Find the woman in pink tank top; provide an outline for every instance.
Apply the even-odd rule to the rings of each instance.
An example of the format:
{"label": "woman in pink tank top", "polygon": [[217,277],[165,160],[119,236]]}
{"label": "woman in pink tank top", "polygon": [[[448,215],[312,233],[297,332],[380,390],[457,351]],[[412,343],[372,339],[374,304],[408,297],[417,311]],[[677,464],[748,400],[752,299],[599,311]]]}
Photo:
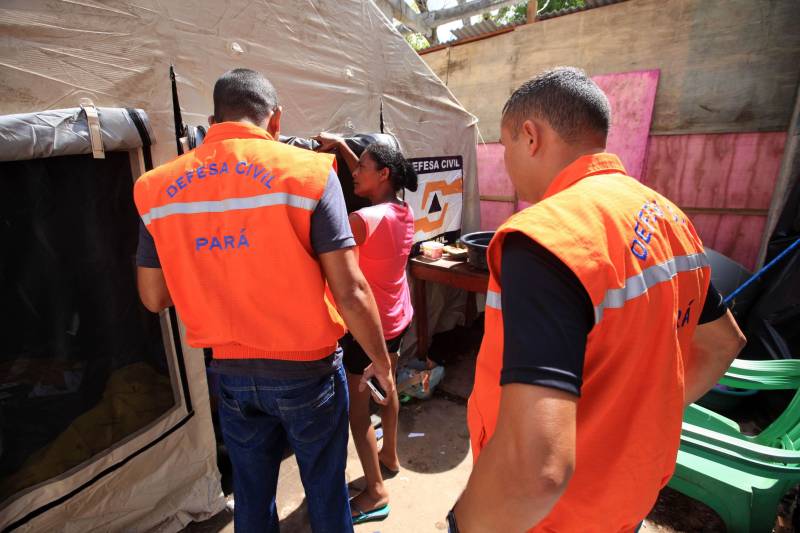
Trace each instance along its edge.
{"label": "woman in pink tank top", "polygon": [[[379,311],[384,337],[392,363],[392,371],[396,372],[401,341],[413,317],[406,268],[414,237],[414,216],[410,207],[398,196],[404,189],[417,190],[417,176],[412,166],[397,149],[374,142],[358,158],[340,138],[322,134],[316,138],[326,151],[335,148],[344,156],[353,175],[355,195],[370,199],[372,205],[351,213],[349,220],[358,247],[359,265],[372,290]],[[369,413],[370,392],[359,390],[361,375],[371,361],[352,336],[348,334],[340,340],[344,352],[343,361],[347,371],[350,397],[350,423],[354,442],[364,473],[367,487],[350,501],[354,524],[387,518],[389,511],[389,495],[383,483],[383,476],[395,476],[400,468],[396,445],[399,404],[396,390],[389,395],[388,403],[381,407],[383,445],[379,452]]]}

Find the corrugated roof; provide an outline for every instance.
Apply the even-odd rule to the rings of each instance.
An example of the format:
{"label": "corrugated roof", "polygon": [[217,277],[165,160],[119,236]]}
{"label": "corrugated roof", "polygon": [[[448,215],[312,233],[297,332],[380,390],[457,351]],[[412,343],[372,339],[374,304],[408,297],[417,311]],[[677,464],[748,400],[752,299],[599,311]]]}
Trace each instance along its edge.
{"label": "corrugated roof", "polygon": [[456,29],[450,30],[456,41],[459,40],[477,37],[486,34],[495,32],[510,25],[498,25],[494,20],[482,20],[481,22]]}

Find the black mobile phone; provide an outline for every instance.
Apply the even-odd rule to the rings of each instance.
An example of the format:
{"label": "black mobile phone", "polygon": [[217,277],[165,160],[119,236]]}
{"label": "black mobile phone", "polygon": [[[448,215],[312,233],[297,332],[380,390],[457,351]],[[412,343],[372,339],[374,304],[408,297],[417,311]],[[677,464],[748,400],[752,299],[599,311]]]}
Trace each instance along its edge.
{"label": "black mobile phone", "polygon": [[384,401],[386,398],[386,393],[380,385],[377,379],[373,377],[367,380],[367,384],[368,386],[380,401]]}

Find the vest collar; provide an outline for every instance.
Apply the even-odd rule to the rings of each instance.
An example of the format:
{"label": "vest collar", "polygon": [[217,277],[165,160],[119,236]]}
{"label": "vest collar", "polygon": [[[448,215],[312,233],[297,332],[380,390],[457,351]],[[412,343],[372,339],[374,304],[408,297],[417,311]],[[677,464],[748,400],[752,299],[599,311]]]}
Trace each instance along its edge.
{"label": "vest collar", "polygon": [[592,175],[612,173],[620,173],[625,174],[626,172],[620,160],[616,155],[608,153],[599,153],[580,157],[571,163],[560,172],[548,187],[543,196],[542,200],[554,195],[568,188],[577,182],[584,178]]}
{"label": "vest collar", "polygon": [[252,124],[243,122],[223,122],[214,124],[210,127],[204,140],[204,143],[218,142],[223,140],[232,139],[257,139],[274,140],[272,136],[265,130]]}

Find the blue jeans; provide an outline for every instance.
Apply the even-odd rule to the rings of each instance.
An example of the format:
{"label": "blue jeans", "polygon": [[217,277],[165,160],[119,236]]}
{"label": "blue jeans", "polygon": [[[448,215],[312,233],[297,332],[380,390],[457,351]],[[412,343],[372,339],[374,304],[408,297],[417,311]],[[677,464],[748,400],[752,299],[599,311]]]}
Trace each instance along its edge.
{"label": "blue jeans", "polygon": [[344,370],[341,366],[338,371],[325,377],[293,380],[221,375],[219,416],[224,441],[232,462],[235,500],[234,521],[236,533],[246,533],[258,531],[279,532],[278,518],[275,499],[279,469],[287,441],[294,451],[305,491],[312,531],[316,533],[353,532],[345,473],[347,451],[349,398]]}

